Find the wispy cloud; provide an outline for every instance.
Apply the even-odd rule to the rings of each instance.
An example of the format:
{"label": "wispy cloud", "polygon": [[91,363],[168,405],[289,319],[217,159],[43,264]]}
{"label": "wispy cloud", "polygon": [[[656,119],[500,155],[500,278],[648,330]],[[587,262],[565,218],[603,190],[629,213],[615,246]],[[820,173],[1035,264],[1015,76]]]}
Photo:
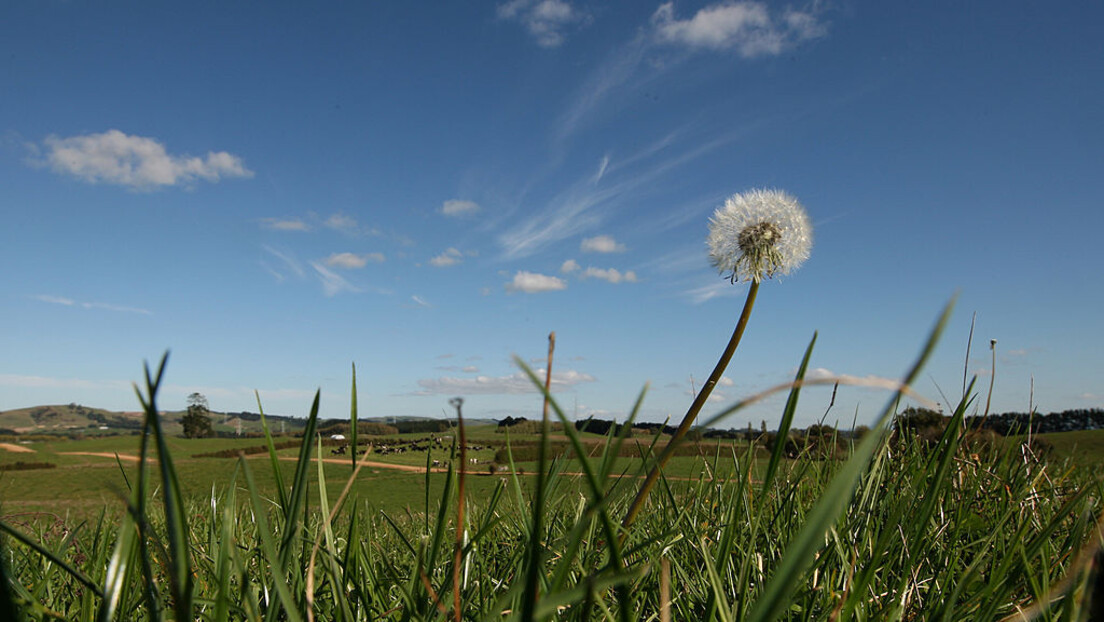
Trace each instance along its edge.
{"label": "wispy cloud", "polygon": [[554,291],[566,289],[567,285],[566,281],[557,277],[524,271],[520,271],[516,273],[511,282],[506,284],[506,290],[510,292],[536,293],[550,291]]}
{"label": "wispy cloud", "polygon": [[637,281],[637,277],[634,271],[627,271],[623,273],[614,268],[604,269],[589,267],[581,274],[582,278],[594,278],[606,281],[613,284],[624,282],[632,283]]}
{"label": "wispy cloud", "polygon": [[684,291],[684,295],[688,296],[694,304],[700,304],[718,297],[729,297],[737,295],[742,289],[724,280],[719,280],[716,282],[694,288]]}
{"label": "wispy cloud", "polygon": [[[421,388],[416,395],[462,395],[485,394],[529,394],[540,392],[527,375],[520,372],[507,376],[446,377],[418,380],[418,384]],[[551,391],[555,392],[569,389],[579,384],[597,381],[593,376],[573,370],[567,370],[560,372],[553,372],[551,379]],[[536,370],[535,372],[539,378],[544,378],[545,370]]]}
{"label": "wispy cloud", "polygon": [[292,400],[299,400],[306,402],[314,397],[315,390],[281,388],[282,389],[256,389],[244,386],[177,385],[165,385],[162,389],[163,393],[182,399],[194,393],[200,393],[209,399],[213,409],[218,410],[220,402],[255,403],[255,392],[260,396],[262,403]]}
{"label": "wispy cloud", "polygon": [[735,50],[741,57],[748,58],[781,54],[801,42],[823,36],[828,29],[816,13],[791,9],[773,14],[766,3],[746,1],[742,2],[724,2],[707,6],[699,10],[693,17],[682,19],[676,18],[674,2],[662,4],[651,17],[656,40],[661,43],[684,46],[690,49]]}
{"label": "wispy cloud", "polygon": [[130,135],[113,129],[103,133],[68,137],[48,136],[40,146],[45,152],[44,163],[57,173],[69,175],[90,183],[104,183],[122,186],[135,190],[146,190],[191,183],[197,180],[216,182],[224,178],[245,178],[253,176],[253,172],[245,167],[241,158],[224,151],[207,153],[205,157],[169,154],[163,144],[152,138]]}
{"label": "wispy cloud", "polygon": [[420,296],[416,295],[412,295],[411,298],[414,303],[419,307],[424,308],[432,308],[433,305],[428,302]]}
{"label": "wispy cloud", "polygon": [[311,262],[311,266],[315,271],[321,282],[324,294],[328,297],[332,297],[342,292],[358,293],[362,291],[361,289],[351,283],[343,277],[325,267],[318,262]]}
{"label": "wispy cloud", "polygon": [[480,207],[475,201],[454,199],[445,201],[440,209],[440,213],[446,216],[454,217],[470,215],[480,211]]}
{"label": "wispy cloud", "polygon": [[262,227],[279,231],[289,231],[306,232],[311,230],[310,225],[299,219],[264,218],[260,220]]}
{"label": "wispy cloud", "polygon": [[99,309],[113,311],[117,312],[132,313],[147,315],[152,315],[152,312],[146,309],[142,308],[119,305],[109,303],[95,302],[85,302],[80,304],[82,307],[90,309]]}
{"label": "wispy cloud", "polygon": [[[298,259],[289,253],[281,251],[267,245],[262,245],[262,248],[269,254],[279,260],[281,266],[301,278],[305,276],[305,271]],[[284,276],[283,272],[273,267],[262,261],[261,265],[279,280],[283,280]]]}
{"label": "wispy cloud", "polygon": [[117,312],[132,313],[147,315],[152,315],[151,311],[141,308],[101,302],[81,302],[71,299],[63,297],[47,295],[36,295],[31,297],[39,301],[48,303],[80,308],[105,310]]}
{"label": "wispy cloud", "polygon": [[57,296],[45,295],[36,295],[31,297],[39,301],[48,303],[57,304],[68,306],[72,306],[76,304],[74,300],[67,298]]}
{"label": "wispy cloud", "polygon": [[609,165],[610,159],[608,154],[601,158],[599,164],[598,169],[595,174],[592,180],[592,183],[597,183],[601,180],[605,173]]}
{"label": "wispy cloud", "polygon": [[331,254],[325,261],[325,264],[330,267],[352,269],[363,268],[370,262],[377,263],[381,263],[385,261],[385,256],[381,253],[376,252],[372,253],[356,254],[348,252]]}
{"label": "wispy cloud", "polygon": [[[702,50],[725,51],[734,50],[742,57],[747,59],[784,53],[802,42],[826,36],[828,27],[816,2],[807,10],[792,9],[772,10],[766,3],[751,1],[724,1],[701,8],[690,18],[678,19],[673,1],[663,4],[653,13],[649,24],[630,40],[614,48],[581,83],[572,100],[555,124],[554,135],[559,142],[578,132],[589,119],[603,112],[609,113],[609,101],[616,94],[636,92],[645,85],[682,64],[688,53],[666,58],[660,53],[667,50],[692,52]],[[595,181],[600,180],[607,172],[602,164],[594,176]]]}
{"label": "wispy cloud", "polygon": [[523,25],[541,47],[551,48],[560,46],[565,41],[565,31],[571,27],[588,23],[589,19],[588,15],[563,0],[512,0],[497,7],[497,14],[500,19],[517,22]]}
{"label": "wispy cloud", "polygon": [[75,389],[98,389],[127,390],[132,385],[128,382],[119,380],[91,380],[72,378],[59,378],[25,375],[0,374],[0,386],[24,388]]}
{"label": "wispy cloud", "polygon": [[435,267],[449,267],[461,263],[463,259],[463,253],[455,248],[448,248],[442,253],[430,259],[429,263]]}
{"label": "wispy cloud", "polygon": [[463,366],[451,365],[449,366],[439,366],[434,368],[443,371],[469,373],[478,373],[480,368],[470,365]]}
{"label": "wispy cloud", "polygon": [[328,228],[351,233],[356,233],[359,229],[359,225],[355,218],[341,213],[335,213],[326,218],[323,224]]}
{"label": "wispy cloud", "polygon": [[[556,139],[562,140],[575,133],[583,125],[585,120],[601,106],[613,92],[630,82],[637,73],[648,49],[648,37],[638,36],[630,42],[617,48],[602,60],[577,89],[571,103],[557,120],[554,131]],[[598,168],[599,173],[594,176],[593,181],[598,182],[605,173],[605,167],[608,163],[608,158],[603,158]]]}
{"label": "wispy cloud", "polygon": [[580,245],[581,252],[614,253],[624,252],[626,249],[625,245],[617,242],[614,238],[608,235],[600,235],[593,237],[583,239]]}
{"label": "wispy cloud", "polygon": [[[609,162],[601,182],[595,183],[590,175],[577,179],[539,208],[525,211],[525,219],[499,234],[498,239],[507,260],[530,256],[550,245],[588,232],[599,226],[610,213],[630,202],[648,188],[652,187],[658,178],[742,136],[747,129],[742,127],[701,142],[687,136],[686,145],[682,150],[671,144],[670,134],[661,141],[662,147],[648,146],[639,154],[630,155],[624,162]],[[609,236],[596,236],[587,250],[621,250],[621,246]]]}

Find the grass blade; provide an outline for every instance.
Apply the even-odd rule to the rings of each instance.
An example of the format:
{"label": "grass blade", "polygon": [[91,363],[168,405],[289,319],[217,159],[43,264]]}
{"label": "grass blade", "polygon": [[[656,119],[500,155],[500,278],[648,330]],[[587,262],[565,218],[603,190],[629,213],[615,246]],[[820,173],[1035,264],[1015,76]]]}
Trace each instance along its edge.
{"label": "grass blade", "polygon": [[146,398],[139,397],[145,410],[157,451],[169,548],[170,585],[175,613],[178,620],[193,619],[192,604],[193,592],[192,573],[188,537],[187,519],[176,473],[160,422],[160,417],[156,405],[156,397],[163,375],[168,356],[167,351],[161,361],[155,377],[151,379],[148,366],[146,370]]}
{"label": "grass blade", "polygon": [[[793,591],[824,541],[824,535],[835,523],[851,499],[855,487],[870,458],[883,440],[883,432],[900,397],[900,393],[889,401],[875,424],[831,482],[806,517],[804,524],[792,542],[765,587],[762,595],[747,618],[747,622],[766,622],[778,619],[791,601]],[[932,353],[950,316],[954,300],[945,307],[918,358],[901,383],[906,386],[911,384]]]}

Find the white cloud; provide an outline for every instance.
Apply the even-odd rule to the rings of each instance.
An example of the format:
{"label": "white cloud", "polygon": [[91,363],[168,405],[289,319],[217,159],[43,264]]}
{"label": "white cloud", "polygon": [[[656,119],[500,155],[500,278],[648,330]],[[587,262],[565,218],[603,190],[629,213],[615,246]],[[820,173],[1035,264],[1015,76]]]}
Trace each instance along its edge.
{"label": "white cloud", "polygon": [[299,231],[303,232],[310,231],[310,226],[301,220],[297,219],[264,218],[260,221],[265,228],[281,231]]}
{"label": "white cloud", "polygon": [[661,5],[652,16],[655,37],[659,42],[686,46],[691,49],[734,50],[743,57],[748,58],[780,54],[800,42],[822,36],[826,33],[826,25],[813,13],[789,10],[781,15],[772,15],[766,3],[750,1],[723,2],[704,7],[689,19],[676,19],[673,1]]}
{"label": "white cloud", "polygon": [[623,244],[619,243],[613,238],[607,235],[601,235],[583,239],[580,245],[580,251],[585,252],[610,253],[624,252],[626,248]]}
{"label": "white cloud", "polygon": [[[806,381],[822,383],[839,383],[845,385],[876,388],[881,389],[895,389],[900,383],[895,380],[881,377],[874,375],[858,376],[847,374],[837,374],[827,368],[814,368],[807,371],[805,377]],[[797,373],[795,368],[792,373]]]}
{"label": "white cloud", "polygon": [[433,305],[429,304],[423,297],[416,295],[412,295],[411,298],[419,307],[428,308],[432,308]]}
{"label": "white cloud", "polygon": [[[710,394],[707,399],[707,403],[720,403],[728,401],[728,396],[722,392],[714,390]],[[683,394],[692,398],[697,398],[697,393],[692,390],[688,389],[683,391]]]}
{"label": "white cloud", "polygon": [[376,263],[380,263],[386,260],[382,253],[372,253],[356,254],[347,252],[331,254],[325,261],[326,265],[332,267],[353,269],[358,268],[362,268],[370,261]]}
{"label": "white cloud", "polygon": [[575,24],[586,24],[589,20],[587,15],[563,0],[512,0],[498,7],[497,14],[500,19],[521,23],[535,39],[538,45],[548,48],[557,47],[563,43],[565,36],[563,31]]}
{"label": "white cloud", "polygon": [[147,315],[152,315],[152,312],[146,309],[100,302],[79,302],[72,299],[62,297],[46,295],[37,295],[32,297],[33,299],[52,304],[58,304],[72,307],[77,306],[87,309],[96,309]]}
{"label": "white cloud", "polygon": [[208,152],[204,158],[169,154],[161,143],[152,138],[129,135],[115,129],[102,133],[63,138],[51,135],[43,141],[46,152],[46,162],[55,172],[70,175],[91,183],[108,183],[135,189],[146,189],[190,183],[199,179],[215,183],[222,178],[253,177],[253,172],[247,169],[240,158],[226,152]]}
{"label": "white cloud", "polygon": [[335,213],[328,217],[324,222],[325,226],[334,229],[342,231],[355,232],[358,227],[357,221],[351,217],[341,213]]}
{"label": "white cloud", "polygon": [[735,382],[730,378],[726,376],[722,376],[719,380],[717,384],[720,386],[730,387],[735,385]]}
{"label": "white cloud", "polygon": [[[421,388],[417,395],[461,395],[484,394],[527,394],[540,392],[529,377],[521,371],[512,375],[495,377],[485,376],[477,376],[473,378],[444,377],[433,379],[419,379],[418,384]],[[593,376],[573,370],[566,370],[561,372],[553,372],[551,380],[551,391],[556,392],[565,390],[582,383],[594,382],[596,380]],[[546,370],[535,370],[537,377],[543,379]]]}
{"label": "white cloud", "polygon": [[464,200],[454,199],[445,201],[442,205],[440,212],[446,216],[454,217],[467,215],[476,213],[482,208],[476,203],[469,200]]}
{"label": "white cloud", "polygon": [[582,278],[597,278],[614,284],[622,282],[637,282],[637,277],[634,271],[627,271],[623,273],[614,268],[604,269],[589,267],[582,273]]}
{"label": "white cloud", "polygon": [[564,274],[572,273],[580,269],[580,265],[573,259],[568,259],[561,265],[560,272]]}
{"label": "white cloud", "polygon": [[318,262],[311,262],[311,266],[316,272],[321,282],[324,294],[329,298],[339,293],[344,292],[358,293],[362,290],[352,284],[343,277],[328,269]]}
{"label": "white cloud", "polygon": [[430,259],[429,263],[436,267],[449,267],[461,263],[463,259],[463,255],[457,248],[448,248],[441,254]]}
{"label": "white cloud", "polygon": [[519,271],[514,276],[512,281],[506,285],[507,291],[513,292],[518,291],[526,293],[536,293],[548,291],[553,291],[566,289],[567,283],[563,280],[557,277],[523,271]]}

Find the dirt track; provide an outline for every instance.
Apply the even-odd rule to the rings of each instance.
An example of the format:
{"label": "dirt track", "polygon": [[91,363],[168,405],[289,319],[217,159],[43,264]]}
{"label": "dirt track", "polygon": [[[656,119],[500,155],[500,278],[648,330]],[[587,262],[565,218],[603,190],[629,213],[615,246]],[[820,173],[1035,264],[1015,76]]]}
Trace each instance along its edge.
{"label": "dirt track", "polygon": [[[365,467],[388,469],[407,472],[426,473],[426,467],[422,466],[371,461],[362,461]],[[331,464],[351,464],[351,459],[329,458],[323,458],[321,462]],[[448,472],[448,468],[434,467],[430,467],[430,472],[443,473]],[[297,461],[298,457],[288,456],[284,456],[279,459],[287,461]],[[318,457],[312,457],[312,460],[318,460]]]}
{"label": "dirt track", "polygon": [[[139,462],[140,458],[136,456],[125,454],[119,454],[104,452],[59,452],[59,454],[66,455],[78,455],[100,457],[115,459],[117,455],[120,460],[135,462]],[[156,461],[156,459],[151,458],[151,461]]]}
{"label": "dirt track", "polygon": [[0,443],[0,449],[15,453],[34,453],[35,450],[27,447],[15,444],[9,443]]}

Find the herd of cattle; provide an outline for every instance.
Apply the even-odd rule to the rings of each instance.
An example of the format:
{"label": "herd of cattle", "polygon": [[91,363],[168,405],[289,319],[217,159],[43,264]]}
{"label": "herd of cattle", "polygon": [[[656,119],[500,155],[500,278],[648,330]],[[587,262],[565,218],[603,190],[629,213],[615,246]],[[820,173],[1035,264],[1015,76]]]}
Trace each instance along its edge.
{"label": "herd of cattle", "polygon": [[[396,439],[388,440],[387,444],[373,445],[372,452],[376,455],[384,455],[403,454],[409,452],[423,452],[433,449],[443,450],[452,447],[453,436],[436,436],[427,438],[407,439]],[[347,442],[336,447],[331,450],[331,455],[347,455],[350,450]],[[469,445],[465,448],[469,451],[478,451],[488,448],[483,445]],[[434,460],[432,466],[442,466],[442,461]],[[470,458],[469,463],[478,464],[479,460],[475,458]],[[365,450],[358,451],[358,455],[363,454]]]}

